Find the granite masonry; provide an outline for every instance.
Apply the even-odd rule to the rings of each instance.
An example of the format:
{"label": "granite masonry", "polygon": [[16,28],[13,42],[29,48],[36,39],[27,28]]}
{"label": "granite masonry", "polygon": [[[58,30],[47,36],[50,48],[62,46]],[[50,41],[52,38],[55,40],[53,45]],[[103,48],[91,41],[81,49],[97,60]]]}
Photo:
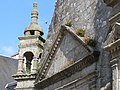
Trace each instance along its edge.
{"label": "granite masonry", "polygon": [[[26,28],[25,32],[25,37],[19,37],[20,42],[19,46],[20,50],[19,55],[19,62],[18,73],[13,76],[18,82],[17,85],[16,90],[120,90],[119,74],[120,58],[120,4],[120,0],[56,0],[56,4],[52,20],[49,28],[49,32],[43,49],[43,44],[45,40],[41,37],[43,33],[36,22],[38,13],[36,7],[36,3],[34,3],[34,8],[32,12],[32,23]],[[38,40],[41,42],[40,47],[34,43]],[[37,62],[39,60],[39,68],[37,68],[36,64],[32,64]],[[24,65],[25,65],[24,60],[27,64],[25,68]],[[39,35],[39,40],[38,38],[36,35]],[[35,56],[35,59],[32,57]],[[25,60],[24,55],[26,58]]]}
{"label": "granite masonry", "polygon": [[[38,90],[118,90],[119,85],[115,86],[117,88],[112,88],[115,84],[113,85],[112,78],[110,77],[113,77],[112,72],[111,64],[110,62],[111,58],[111,54],[104,48],[106,45],[110,44],[108,40],[109,36],[109,35],[113,29],[112,27],[114,26],[115,22],[119,22],[119,18],[120,18],[118,13],[120,12],[120,1],[118,0],[66,0],[57,0],[54,13],[51,24],[50,24],[48,37],[46,41],[44,50],[41,59],[43,63],[43,66],[40,71],[36,80],[35,86],[36,86]],[[55,44],[59,31],[69,31],[72,29],[75,35],[76,31],[80,29],[86,30],[85,31],[85,37],[89,37],[90,38],[96,42],[96,46],[91,46],[87,44],[90,50],[89,54],[84,52],[86,52],[82,43],[81,45],[77,44],[79,49],[76,49],[75,42],[75,38],[73,41],[72,36],[70,37],[66,36],[66,34],[62,34],[62,39],[58,45],[58,47],[54,54],[53,52],[52,54],[52,50],[47,50],[52,47],[54,53],[54,51],[55,47],[56,43]],[[75,66],[73,65],[77,63],[83,60],[84,63],[86,57],[90,54],[94,55],[94,61],[92,64],[88,64],[91,61],[89,60],[86,67],[83,68],[73,73],[72,72],[76,70],[74,68],[73,71],[68,72],[66,71]],[[66,66],[65,70],[64,65],[63,63],[67,63],[65,60],[66,57],[68,61],[73,60],[72,64]],[[71,29],[64,29],[61,25],[69,25]],[[80,57],[82,56],[81,52],[85,54],[85,57]],[[85,73],[83,75],[82,73],[85,69]],[[47,69],[46,65],[48,65],[49,70]],[[76,56],[75,52],[79,52]],[[51,63],[49,67],[49,62],[53,63],[52,64]],[[86,44],[84,40],[82,42]],[[74,45],[75,49],[72,49]],[[47,55],[49,57],[46,59]],[[116,16],[115,20],[113,17],[115,17]],[[71,53],[69,56],[69,52]],[[79,56],[79,60],[77,58]],[[81,60],[80,58],[84,58]],[[51,70],[52,69],[53,71],[48,71]],[[66,41],[63,40],[66,39]],[[79,48],[80,45],[81,48]],[[118,46],[119,48],[119,43]],[[71,56],[73,55],[74,57]]]}

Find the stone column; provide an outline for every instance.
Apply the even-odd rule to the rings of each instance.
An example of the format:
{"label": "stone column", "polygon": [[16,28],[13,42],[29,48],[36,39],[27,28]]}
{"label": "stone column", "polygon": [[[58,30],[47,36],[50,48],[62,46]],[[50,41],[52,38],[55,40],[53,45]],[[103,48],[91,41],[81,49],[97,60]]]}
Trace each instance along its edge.
{"label": "stone column", "polygon": [[23,69],[24,63],[24,59],[17,59],[19,60],[18,65],[18,72],[16,73],[20,74],[23,74]]}
{"label": "stone column", "polygon": [[38,58],[34,57],[33,60],[32,65],[32,69],[31,73],[33,74],[37,73],[38,65]]}

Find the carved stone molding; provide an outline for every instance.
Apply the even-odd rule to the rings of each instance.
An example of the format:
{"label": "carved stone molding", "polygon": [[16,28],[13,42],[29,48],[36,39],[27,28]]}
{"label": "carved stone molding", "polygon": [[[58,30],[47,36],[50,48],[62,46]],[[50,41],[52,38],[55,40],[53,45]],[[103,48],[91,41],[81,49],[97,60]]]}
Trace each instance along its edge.
{"label": "carved stone molding", "polygon": [[14,79],[18,81],[19,80],[25,80],[34,79],[35,81],[36,75],[37,74],[16,74],[12,76]]}
{"label": "carved stone molding", "polygon": [[109,21],[112,28],[116,22],[120,22],[120,12],[110,18]]}
{"label": "carved stone molding", "polygon": [[90,65],[94,63],[95,61],[96,63],[96,60],[93,55],[90,55],[85,58],[81,60],[80,60],[67,68],[62,71],[59,72],[52,76],[48,78],[43,79],[40,81],[39,81],[36,83],[35,84],[36,87],[41,89],[46,87],[47,86],[48,86],[55,83],[68,77],[69,77],[76,72],[77,72]]}
{"label": "carved stone molding", "polygon": [[113,59],[119,56],[120,50],[120,39],[118,39],[118,40],[104,47],[106,51],[107,49],[108,53],[109,51],[112,57],[112,59]]}
{"label": "carved stone molding", "polygon": [[104,0],[104,1],[108,6],[113,7],[118,3],[119,3],[119,0]]}

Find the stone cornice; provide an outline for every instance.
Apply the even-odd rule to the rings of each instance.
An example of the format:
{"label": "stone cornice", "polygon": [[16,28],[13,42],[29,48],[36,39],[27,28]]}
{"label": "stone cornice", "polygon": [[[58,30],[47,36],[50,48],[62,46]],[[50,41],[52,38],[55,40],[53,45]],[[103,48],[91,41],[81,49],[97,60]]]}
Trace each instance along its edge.
{"label": "stone cornice", "polygon": [[67,32],[71,34],[71,35],[75,37],[75,39],[79,41],[88,51],[89,52],[91,53],[92,52],[82,40],[72,31],[74,30],[70,30],[72,29],[66,26],[61,26],[61,29],[56,33],[58,34],[52,47],[50,50],[49,54],[46,56],[45,60],[42,61],[44,61],[41,67],[37,77],[36,80],[35,84],[37,81],[38,83],[38,81],[43,79],[43,77],[44,79],[46,75],[49,68],[51,64],[51,62],[57,50],[57,49],[61,42],[63,38]]}
{"label": "stone cornice", "polygon": [[67,77],[69,77],[76,72],[77,72],[92,64],[97,61],[94,57],[93,55],[90,55],[88,56],[83,59],[76,62],[67,68],[63,70],[48,78],[46,78],[36,83],[35,84],[36,88],[38,85],[38,87],[43,88],[50,85],[55,83],[66,78]]}
{"label": "stone cornice", "polygon": [[95,60],[93,55],[90,55],[88,56],[83,59],[78,61],[72,65],[67,68],[63,70],[48,78],[46,78],[36,83],[35,82],[35,86],[41,88],[41,89],[46,87],[47,86],[48,86],[55,83],[68,77],[69,77],[76,72],[77,72],[92,64],[97,61],[96,60],[96,58]]}
{"label": "stone cornice", "polygon": [[44,41],[46,40],[39,35],[32,35],[30,36],[18,37],[19,40],[23,40],[32,39],[39,38],[42,42],[46,42]]}
{"label": "stone cornice", "polygon": [[77,83],[77,82],[82,81],[78,84],[81,85],[82,85],[82,84],[90,81],[89,85],[90,89],[91,90],[91,88],[95,87],[96,89],[95,85],[96,87],[96,81],[95,81],[97,77],[97,75],[96,71],[94,71],[90,73],[87,75],[82,76],[84,77],[80,77],[68,83],[56,88],[56,90],[60,90],[66,88],[64,87],[69,87],[70,86]]}
{"label": "stone cornice", "polygon": [[112,27],[116,22],[120,22],[120,12],[110,18],[109,21]]}
{"label": "stone cornice", "polygon": [[119,39],[114,42],[104,47],[104,49],[110,52],[111,54],[115,52],[120,51],[120,39]]}
{"label": "stone cornice", "polygon": [[39,38],[39,35],[30,35],[30,36],[18,37],[19,41],[20,40],[32,39]]}
{"label": "stone cornice", "polygon": [[22,80],[35,79],[36,78],[36,74],[15,74],[12,76],[15,80],[19,81],[17,80]]}
{"label": "stone cornice", "polygon": [[118,1],[120,0],[104,0],[104,1],[108,6],[113,7],[120,2]]}
{"label": "stone cornice", "polygon": [[114,68],[112,67],[118,66],[119,62],[119,60],[117,59],[112,59],[110,62],[111,67]]}

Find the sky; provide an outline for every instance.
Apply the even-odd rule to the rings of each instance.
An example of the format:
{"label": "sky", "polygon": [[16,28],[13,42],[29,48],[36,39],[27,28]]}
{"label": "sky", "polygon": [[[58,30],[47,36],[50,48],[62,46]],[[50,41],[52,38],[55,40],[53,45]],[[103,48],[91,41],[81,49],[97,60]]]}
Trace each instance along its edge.
{"label": "sky", "polygon": [[[31,20],[31,12],[33,8],[33,2],[37,2],[38,3],[38,7],[37,7],[39,14],[38,22],[41,27],[42,27],[44,34],[44,36],[42,37],[46,38],[48,33],[48,28],[52,18],[54,10],[55,4],[55,0],[0,0],[0,55],[6,56],[10,56],[17,53],[18,51],[18,46],[19,42],[18,37],[23,36],[24,36],[24,31],[26,27],[30,24]],[[46,23],[47,21],[47,25]]]}

